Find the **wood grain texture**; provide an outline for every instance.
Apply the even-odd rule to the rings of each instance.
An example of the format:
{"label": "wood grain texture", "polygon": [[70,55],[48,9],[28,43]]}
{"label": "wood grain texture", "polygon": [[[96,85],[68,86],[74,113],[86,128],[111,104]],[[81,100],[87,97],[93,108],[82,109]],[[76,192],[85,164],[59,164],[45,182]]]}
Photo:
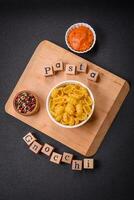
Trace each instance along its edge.
{"label": "wood grain texture", "polygon": [[[54,44],[48,41],[42,41],[38,46],[18,82],[12,93],[9,98],[5,106],[5,111],[9,114],[40,131],[45,134],[53,138],[76,151],[85,156],[91,156],[95,154],[102,141],[115,117],[129,90],[129,85],[125,80],[82,58]],[[95,99],[95,109],[94,113],[92,117],[86,124],[81,127],[73,129],[68,129],[62,128],[52,122],[49,117],[46,111],[45,104],[46,98],[51,88],[56,84],[60,82],[68,79],[73,80],[77,80],[82,82],[88,86],[92,91],[94,95]],[[88,80],[86,73],[79,73],[75,75],[69,75],[62,71],[58,72],[54,75],[49,77],[44,77],[44,66],[51,65],[60,60],[62,60],[64,64],[72,64],[76,65],[80,63],[88,63],[88,72],[90,69],[99,72],[99,80],[96,82]],[[13,105],[13,99],[16,94],[22,90],[30,90],[34,92],[38,95],[40,103],[40,108],[39,112],[34,115],[30,116],[23,116],[19,114],[14,110]]]}

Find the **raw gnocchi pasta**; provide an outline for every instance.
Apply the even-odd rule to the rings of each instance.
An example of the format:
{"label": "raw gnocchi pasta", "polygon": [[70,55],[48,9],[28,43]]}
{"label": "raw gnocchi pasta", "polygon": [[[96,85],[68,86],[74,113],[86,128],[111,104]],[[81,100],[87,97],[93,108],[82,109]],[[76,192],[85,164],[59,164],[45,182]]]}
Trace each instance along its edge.
{"label": "raw gnocchi pasta", "polygon": [[57,121],[62,124],[72,126],[78,124],[87,119],[92,110],[92,105],[93,103],[91,98],[89,94],[87,89],[78,84],[70,84],[72,83],[66,85],[53,89],[53,90],[50,97],[49,105],[49,109],[51,114],[54,118]]}

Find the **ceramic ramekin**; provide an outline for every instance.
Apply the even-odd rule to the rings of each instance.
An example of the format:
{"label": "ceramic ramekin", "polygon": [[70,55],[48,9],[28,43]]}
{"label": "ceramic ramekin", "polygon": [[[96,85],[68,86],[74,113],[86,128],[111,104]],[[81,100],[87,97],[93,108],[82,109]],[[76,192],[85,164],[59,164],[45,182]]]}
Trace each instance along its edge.
{"label": "ceramic ramekin", "polygon": [[[66,44],[70,50],[76,53],[81,53],[79,54],[88,52],[94,47],[96,40],[96,34],[94,30],[89,24],[85,23],[78,23],[71,25],[67,30],[65,36],[65,40]],[[69,43],[68,40],[68,35],[72,29],[77,28],[80,26],[84,26],[88,28],[92,31],[94,39],[92,45],[87,49],[83,51],[78,51],[72,48]]]}

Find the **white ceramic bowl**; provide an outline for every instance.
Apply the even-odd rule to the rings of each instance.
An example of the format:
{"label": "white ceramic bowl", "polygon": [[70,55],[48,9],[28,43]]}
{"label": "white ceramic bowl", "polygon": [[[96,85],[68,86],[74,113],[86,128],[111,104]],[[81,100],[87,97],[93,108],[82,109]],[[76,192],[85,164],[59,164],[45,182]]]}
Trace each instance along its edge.
{"label": "white ceramic bowl", "polygon": [[[65,36],[65,40],[66,44],[70,50],[76,53],[85,53],[91,50],[95,44],[96,40],[96,34],[94,30],[89,24],[85,23],[78,23],[71,25],[67,30]],[[78,51],[73,49],[68,42],[67,38],[68,40],[68,35],[72,29],[79,27],[80,26],[84,26],[88,28],[92,31],[94,39],[92,44],[89,48],[84,51]]]}
{"label": "white ceramic bowl", "polygon": [[[59,126],[65,128],[76,128],[81,126],[87,122],[91,117],[93,113],[95,105],[95,103],[93,95],[90,89],[84,84],[78,81],[72,80],[68,80],[61,82],[56,85],[56,86],[51,89],[47,97],[46,102],[46,109],[49,116],[52,121]],[[87,119],[76,125],[71,126],[67,125],[64,125],[56,121],[51,114],[49,110],[49,102],[51,94],[51,93],[53,90],[54,89],[61,86],[68,84],[70,84],[70,83],[74,84],[78,84],[87,89],[91,98],[93,103],[92,105],[92,109],[90,114]]]}

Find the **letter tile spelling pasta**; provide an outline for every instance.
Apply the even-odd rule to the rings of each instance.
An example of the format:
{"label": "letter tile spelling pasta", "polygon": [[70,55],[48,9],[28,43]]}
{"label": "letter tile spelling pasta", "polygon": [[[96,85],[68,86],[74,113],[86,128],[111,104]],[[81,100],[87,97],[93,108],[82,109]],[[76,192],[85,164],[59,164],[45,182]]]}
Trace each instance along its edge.
{"label": "letter tile spelling pasta", "polygon": [[87,89],[78,84],[66,84],[68,85],[61,86],[57,88],[53,89],[53,90],[50,97],[49,108],[51,114],[55,119],[57,121],[62,124],[72,126],[80,123],[85,120],[86,120],[90,113],[92,108],[92,100],[89,94]]}

